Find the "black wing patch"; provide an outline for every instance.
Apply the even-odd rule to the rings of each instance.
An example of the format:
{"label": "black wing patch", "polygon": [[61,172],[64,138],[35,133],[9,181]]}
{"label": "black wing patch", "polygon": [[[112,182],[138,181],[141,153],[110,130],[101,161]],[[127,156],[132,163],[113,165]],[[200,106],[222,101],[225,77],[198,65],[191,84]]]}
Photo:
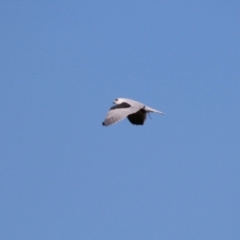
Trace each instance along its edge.
{"label": "black wing patch", "polygon": [[131,105],[125,102],[122,103],[117,105],[112,106],[110,109],[111,110],[125,108],[129,108]]}
{"label": "black wing patch", "polygon": [[138,112],[128,115],[128,119],[132,124],[137,125],[143,125],[146,118],[146,111],[144,109],[140,109]]}

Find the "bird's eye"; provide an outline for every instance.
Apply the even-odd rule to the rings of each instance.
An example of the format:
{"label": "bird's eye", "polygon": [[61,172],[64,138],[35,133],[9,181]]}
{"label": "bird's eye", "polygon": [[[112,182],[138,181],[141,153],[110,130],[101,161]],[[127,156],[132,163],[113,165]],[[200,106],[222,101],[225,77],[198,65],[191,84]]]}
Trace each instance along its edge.
{"label": "bird's eye", "polygon": [[118,100],[119,99],[115,99],[116,103]]}

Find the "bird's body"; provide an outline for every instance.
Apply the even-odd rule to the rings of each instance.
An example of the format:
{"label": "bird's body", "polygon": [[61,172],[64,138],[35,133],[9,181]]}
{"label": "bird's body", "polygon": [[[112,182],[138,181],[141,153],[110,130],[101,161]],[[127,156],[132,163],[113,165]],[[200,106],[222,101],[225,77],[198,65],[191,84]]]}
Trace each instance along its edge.
{"label": "bird's body", "polygon": [[129,99],[125,98],[118,98],[114,100],[114,104],[117,104],[110,108],[110,109],[103,123],[102,123],[104,126],[108,126],[116,123],[122,120],[127,117],[130,122],[135,125],[143,125],[146,118],[146,114],[150,112],[156,112],[154,113],[165,114],[155,109],[151,108],[147,106],[142,103]]}

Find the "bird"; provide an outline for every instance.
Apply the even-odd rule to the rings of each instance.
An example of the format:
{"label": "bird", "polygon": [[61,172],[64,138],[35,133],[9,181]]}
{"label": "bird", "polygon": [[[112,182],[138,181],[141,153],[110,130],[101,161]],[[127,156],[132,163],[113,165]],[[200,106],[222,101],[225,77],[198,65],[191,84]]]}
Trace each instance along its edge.
{"label": "bird", "polygon": [[157,110],[149,107],[144,104],[134,100],[126,98],[116,98],[113,102],[115,105],[110,108],[107,114],[105,119],[102,123],[103,126],[108,126],[116,123],[122,120],[127,117],[130,122],[134,125],[143,125],[146,119],[146,114],[151,112],[158,113],[163,115],[164,113]]}

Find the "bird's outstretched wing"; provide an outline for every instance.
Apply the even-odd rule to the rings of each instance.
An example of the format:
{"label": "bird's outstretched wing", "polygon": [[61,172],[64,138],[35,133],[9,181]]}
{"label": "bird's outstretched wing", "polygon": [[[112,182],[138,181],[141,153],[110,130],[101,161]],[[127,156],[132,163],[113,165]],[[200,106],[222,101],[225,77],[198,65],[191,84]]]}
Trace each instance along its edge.
{"label": "bird's outstretched wing", "polygon": [[133,107],[129,104],[124,102],[124,103],[111,107],[103,123],[101,124],[104,126],[108,126],[116,123],[122,120],[128,116],[129,115],[134,113],[140,110]]}
{"label": "bird's outstretched wing", "polygon": [[130,122],[135,125],[143,125],[145,120],[146,120],[146,111],[143,109],[141,109],[135,113],[128,115],[128,117],[127,117]]}

